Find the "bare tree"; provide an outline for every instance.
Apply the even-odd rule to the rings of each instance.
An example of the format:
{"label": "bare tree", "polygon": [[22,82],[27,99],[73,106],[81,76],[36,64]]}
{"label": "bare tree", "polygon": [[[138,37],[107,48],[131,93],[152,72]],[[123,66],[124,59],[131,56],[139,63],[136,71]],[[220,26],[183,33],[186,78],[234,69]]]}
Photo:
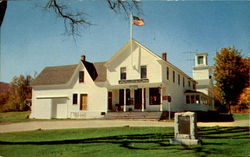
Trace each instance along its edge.
{"label": "bare tree", "polygon": [[[79,28],[83,26],[92,25],[92,23],[86,19],[87,14],[83,12],[74,10],[70,8],[70,6],[63,4],[62,1],[54,0],[49,0],[45,7],[48,9],[52,9],[59,17],[63,18],[65,27],[65,32],[67,35],[71,35],[73,36],[78,35],[79,37],[80,33]],[[133,12],[139,13],[143,12],[140,9],[138,0],[127,0],[129,1],[123,0],[106,0],[110,9],[114,11],[116,13],[125,14],[125,16],[129,17],[129,14]]]}

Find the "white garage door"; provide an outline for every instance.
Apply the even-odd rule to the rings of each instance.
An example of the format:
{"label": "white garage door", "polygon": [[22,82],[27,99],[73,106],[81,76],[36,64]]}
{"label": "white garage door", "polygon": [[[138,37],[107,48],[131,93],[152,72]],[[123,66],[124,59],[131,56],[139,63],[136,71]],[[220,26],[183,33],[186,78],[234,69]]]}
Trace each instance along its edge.
{"label": "white garage door", "polygon": [[67,118],[67,99],[63,98],[59,98],[57,99],[53,99],[52,102],[53,100],[52,107],[52,118]]}

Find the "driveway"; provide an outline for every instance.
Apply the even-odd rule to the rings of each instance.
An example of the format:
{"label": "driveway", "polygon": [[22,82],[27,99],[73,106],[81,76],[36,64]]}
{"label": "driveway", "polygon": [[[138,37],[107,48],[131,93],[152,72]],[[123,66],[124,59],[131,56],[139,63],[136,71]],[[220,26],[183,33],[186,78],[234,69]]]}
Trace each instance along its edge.
{"label": "driveway", "polygon": [[[51,121],[37,121],[25,122],[6,124],[1,124],[0,127],[0,133],[17,132],[27,131],[40,130],[64,129],[85,128],[92,128],[113,127],[129,127],[127,126],[134,127],[173,127],[175,123],[171,122],[144,120],[59,120],[57,121],[53,120]],[[224,122],[214,123],[216,122],[208,123],[200,122],[196,125],[201,126],[207,126],[205,127],[212,126],[241,126],[248,127],[249,125],[249,121],[247,120],[240,120],[242,121],[228,122]]]}

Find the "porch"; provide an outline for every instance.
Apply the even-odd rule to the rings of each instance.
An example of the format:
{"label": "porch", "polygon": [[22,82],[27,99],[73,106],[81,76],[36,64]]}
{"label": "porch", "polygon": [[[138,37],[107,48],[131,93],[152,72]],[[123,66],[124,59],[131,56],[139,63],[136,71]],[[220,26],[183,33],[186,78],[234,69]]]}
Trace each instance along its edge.
{"label": "porch", "polygon": [[166,101],[163,100],[165,97],[161,95],[166,95],[166,86],[165,88],[163,84],[141,84],[139,85],[122,85],[110,87],[108,90],[108,112],[123,112],[138,111],[142,112],[147,111],[166,111],[168,107]]}

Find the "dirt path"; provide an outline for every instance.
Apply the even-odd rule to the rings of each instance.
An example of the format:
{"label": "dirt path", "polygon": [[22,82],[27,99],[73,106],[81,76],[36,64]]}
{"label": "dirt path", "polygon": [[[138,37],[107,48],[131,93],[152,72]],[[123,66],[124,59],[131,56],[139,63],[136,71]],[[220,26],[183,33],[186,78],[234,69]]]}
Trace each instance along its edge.
{"label": "dirt path", "polygon": [[[0,125],[0,133],[16,132],[29,131],[41,129],[43,130],[62,129],[83,128],[92,128],[113,127],[123,127],[127,126],[136,127],[134,126],[141,127],[173,127],[173,122],[156,121],[142,120],[61,120],[57,121],[42,121],[22,122],[18,123],[4,124]],[[199,121],[198,126],[243,126],[248,127],[249,125],[249,121],[247,120],[242,120],[240,121],[230,122],[208,123],[200,122]]]}

